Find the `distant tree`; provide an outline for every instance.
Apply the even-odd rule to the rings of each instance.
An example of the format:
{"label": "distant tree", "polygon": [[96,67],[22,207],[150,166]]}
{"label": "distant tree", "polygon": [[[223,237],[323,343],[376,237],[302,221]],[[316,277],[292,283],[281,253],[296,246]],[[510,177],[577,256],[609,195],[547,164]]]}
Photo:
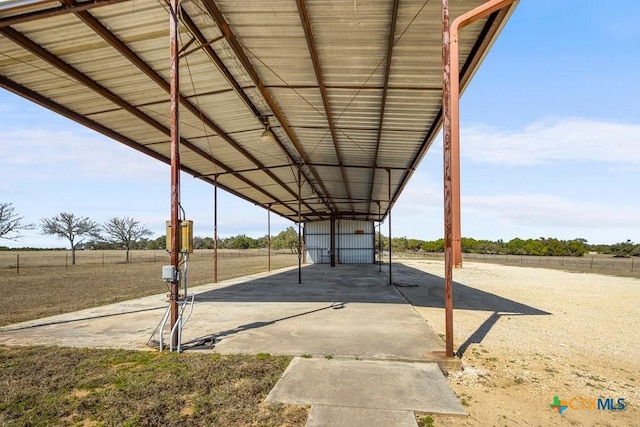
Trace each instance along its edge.
{"label": "distant tree", "polygon": [[[101,238],[100,234],[101,228],[99,224],[86,217],[77,217],[71,213],[63,212],[58,215],[51,218],[45,218],[41,219],[41,229],[43,234],[48,235],[54,235],[61,239],[68,239],[72,253],[72,265],[75,265],[76,258],[75,253],[77,246],[81,244],[85,237],[89,237]],[[77,242],[76,239],[84,236],[84,238]]]}
{"label": "distant tree", "polygon": [[533,256],[543,256],[547,254],[547,249],[544,245],[540,240],[528,239],[525,243],[525,254]]}
{"label": "distant tree", "polygon": [[265,235],[256,239],[256,247],[259,248],[267,248],[269,240],[269,239],[268,235]]}
{"label": "distant tree", "polygon": [[421,244],[421,249],[426,252],[444,252],[444,239],[439,239],[435,241],[429,241],[423,242],[422,246]]}
{"label": "distant tree", "polygon": [[581,257],[588,252],[586,247],[587,241],[584,239],[574,239],[574,240],[567,242],[568,255],[573,256]]}
{"label": "distant tree", "polygon": [[21,236],[18,231],[30,230],[35,228],[35,224],[24,223],[24,218],[16,213],[12,203],[0,203],[0,237],[9,240],[18,240]]}
{"label": "distant tree", "polygon": [[615,257],[627,257],[631,256],[634,252],[635,248],[635,244],[630,240],[625,241],[627,242],[622,242],[611,245],[611,251]]}
{"label": "distant tree", "polygon": [[409,239],[407,242],[407,250],[409,250],[415,252],[420,251],[421,247],[424,242],[422,240],[416,239]]}
{"label": "distant tree", "polygon": [[105,223],[103,228],[105,233],[106,233],[105,238],[106,241],[120,246],[126,250],[126,262],[129,263],[129,255],[130,251],[141,238],[151,236],[152,232],[140,224],[139,222],[132,218],[127,217],[119,218],[114,217]]}
{"label": "distant tree", "polygon": [[277,249],[289,249],[293,253],[297,253],[298,241],[298,234],[294,227],[289,226],[286,230],[281,232],[276,236],[272,240],[272,248]]}

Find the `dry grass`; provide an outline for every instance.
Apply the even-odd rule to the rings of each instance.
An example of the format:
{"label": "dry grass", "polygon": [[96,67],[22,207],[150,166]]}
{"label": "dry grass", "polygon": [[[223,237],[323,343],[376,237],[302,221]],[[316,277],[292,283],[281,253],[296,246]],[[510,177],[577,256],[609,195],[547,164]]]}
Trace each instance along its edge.
{"label": "dry grass", "polygon": [[[65,268],[65,252],[52,251],[48,252],[21,252],[21,268],[18,274],[15,263],[16,252],[0,253],[0,265],[5,265],[0,270],[0,291],[3,296],[0,300],[0,326],[33,319],[165,292],[167,288],[161,278],[161,266],[168,263],[168,256],[164,252],[134,251],[131,265],[124,263],[124,252],[84,251],[78,255],[78,265]],[[267,257],[260,251],[221,251],[218,263],[218,280],[225,280],[267,270]],[[212,250],[193,253],[188,264],[189,287],[213,282],[213,259]],[[275,269],[297,264],[297,255],[287,254],[271,255],[271,268]],[[102,263],[103,254],[114,259],[119,259],[121,263]],[[8,260],[14,260],[12,265]]]}
{"label": "dry grass", "polygon": [[145,352],[44,347],[13,348],[0,346],[0,425],[33,426],[67,425],[86,426],[102,425],[115,426],[301,426],[307,421],[307,408],[263,404],[264,399],[289,363],[291,358],[265,355],[249,356],[231,356]]}
{"label": "dry grass", "polygon": [[[287,357],[274,357],[262,354],[254,356],[230,356],[105,350],[46,347],[0,347],[0,426],[39,426],[62,425],[91,426],[101,425],[114,426],[162,425],[171,426],[303,426],[309,411],[305,408],[263,404],[264,399],[291,360]],[[65,267],[66,252],[21,252],[21,268],[17,273],[16,252],[0,253],[0,326],[13,323],[163,292],[167,288],[161,279],[161,266],[168,263],[168,257],[164,252],[139,251],[133,253],[133,263],[125,264],[123,252],[82,252],[78,254],[78,265]],[[224,280],[267,270],[267,257],[259,251],[220,252],[217,279]],[[190,287],[213,282],[212,251],[201,251],[191,257],[188,270]],[[297,264],[297,255],[280,254],[271,256],[271,269]]]}

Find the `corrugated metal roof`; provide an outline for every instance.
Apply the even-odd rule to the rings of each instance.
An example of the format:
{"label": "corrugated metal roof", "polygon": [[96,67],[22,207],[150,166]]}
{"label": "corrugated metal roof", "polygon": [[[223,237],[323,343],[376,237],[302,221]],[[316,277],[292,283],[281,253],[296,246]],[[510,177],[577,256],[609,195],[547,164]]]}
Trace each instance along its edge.
{"label": "corrugated metal roof", "polygon": [[[181,3],[179,38],[181,45],[181,162],[183,170],[210,183],[214,182],[236,195],[294,220],[298,217],[298,168],[303,174],[301,215],[308,220],[336,217],[375,220],[385,217],[431,144],[441,124],[442,88],[440,1],[407,0],[395,2],[387,0],[188,0]],[[158,159],[169,162],[169,19],[167,3],[159,0],[0,1],[0,86],[94,129]],[[512,10],[505,9],[464,29],[460,39],[462,86],[467,83]],[[451,19],[481,4],[483,0],[450,0]],[[272,143],[259,140],[266,120],[277,140]],[[388,195],[391,176],[391,201]]]}

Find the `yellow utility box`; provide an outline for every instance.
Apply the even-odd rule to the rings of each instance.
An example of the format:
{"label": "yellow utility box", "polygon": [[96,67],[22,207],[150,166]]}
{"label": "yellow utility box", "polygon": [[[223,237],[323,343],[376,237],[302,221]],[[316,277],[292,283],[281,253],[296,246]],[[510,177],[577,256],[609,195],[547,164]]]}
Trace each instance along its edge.
{"label": "yellow utility box", "polygon": [[[178,236],[179,240],[179,245],[180,249],[179,252],[186,253],[193,253],[193,220],[184,220],[180,222],[180,232]],[[168,251],[172,251],[171,238],[171,221],[166,221],[166,248]]]}

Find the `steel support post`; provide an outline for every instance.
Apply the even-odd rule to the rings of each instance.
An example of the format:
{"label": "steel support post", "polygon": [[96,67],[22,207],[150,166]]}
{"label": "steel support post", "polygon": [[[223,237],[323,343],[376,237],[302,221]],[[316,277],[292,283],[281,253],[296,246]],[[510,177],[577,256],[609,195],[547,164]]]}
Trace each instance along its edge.
{"label": "steel support post", "polygon": [[388,217],[389,225],[388,223],[389,237],[388,241],[389,245],[389,285],[392,285],[392,238],[391,215],[391,169],[387,169],[388,175]]}
{"label": "steel support post", "polygon": [[[179,72],[178,39],[178,0],[171,0],[169,12],[170,62],[170,114],[171,170],[171,264],[175,267],[176,275],[179,270],[180,233],[179,214],[180,192],[180,159],[179,102]],[[171,281],[170,288],[170,321],[172,331],[178,320],[178,299],[179,277],[175,276]],[[177,347],[178,341],[177,333],[170,337],[174,347]]]}
{"label": "steel support post", "polygon": [[301,274],[302,250],[302,243],[301,238],[302,240],[301,229],[301,189],[302,185],[301,180],[301,171],[298,167],[298,283],[301,284],[302,280]]}
{"label": "steel support post", "polygon": [[268,226],[267,243],[268,255],[267,253],[268,263],[268,270],[270,273],[271,269],[271,223],[270,219],[271,213],[271,204],[269,204],[268,207]]}
{"label": "steel support post", "polygon": [[453,266],[462,267],[460,204],[460,142],[459,119],[459,99],[460,95],[459,80],[459,30],[464,27],[497,11],[516,2],[518,0],[491,0],[456,18],[453,23],[449,26],[449,0],[442,0],[443,102],[443,140],[444,180],[445,242],[445,321],[446,353],[448,357],[453,357],[453,328],[452,273]]}
{"label": "steel support post", "polygon": [[382,221],[380,220],[381,216],[381,205],[379,200],[378,203],[378,223],[379,221],[378,228],[378,251],[379,255],[378,258],[379,272],[383,271],[382,270],[382,260],[383,262],[382,253],[382,236],[381,231]]}
{"label": "steel support post", "polygon": [[335,222],[335,218],[332,214],[330,221],[330,266],[335,268],[336,264],[336,241],[335,236],[336,238]]}
{"label": "steel support post", "polygon": [[217,212],[218,202],[217,198],[218,182],[218,175],[214,175],[214,234],[213,238],[214,258],[214,262],[213,266],[214,270],[214,283],[218,283],[218,223],[217,225],[218,217]]}
{"label": "steel support post", "polygon": [[451,111],[451,78],[450,33],[449,0],[442,0],[442,43],[443,65],[443,126],[444,200],[444,245],[445,267],[445,349],[447,357],[453,357],[453,320],[452,279],[453,273],[452,269],[453,239],[453,223],[452,164],[452,153],[451,144],[452,134]]}

